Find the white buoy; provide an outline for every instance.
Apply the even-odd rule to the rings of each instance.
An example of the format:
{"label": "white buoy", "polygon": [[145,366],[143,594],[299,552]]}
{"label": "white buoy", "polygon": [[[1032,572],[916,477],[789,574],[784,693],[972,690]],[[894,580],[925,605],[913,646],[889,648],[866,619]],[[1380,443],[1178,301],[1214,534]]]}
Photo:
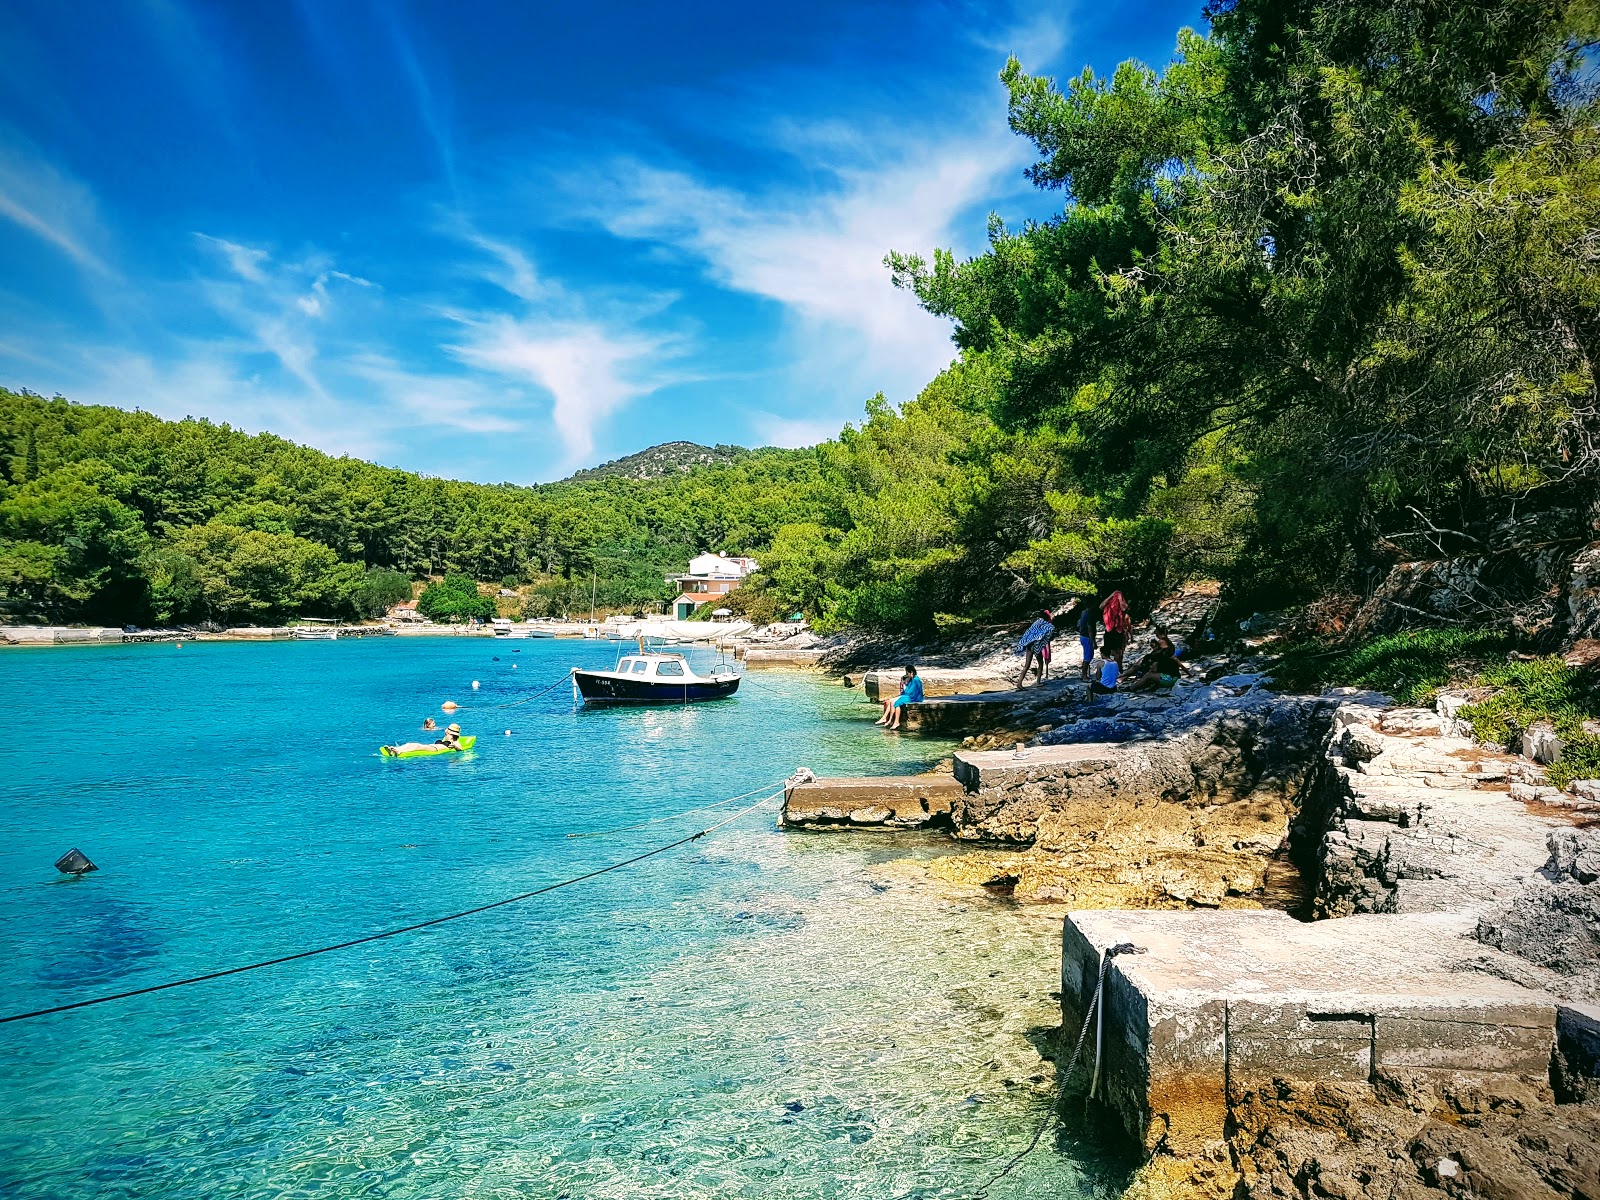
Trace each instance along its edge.
{"label": "white buoy", "polygon": [[507,728],[504,732],[504,736],[512,736],[512,731]]}
{"label": "white buoy", "polygon": [[476,680],[471,681],[471,686],[474,690],[478,690],[480,686],[480,682]]}

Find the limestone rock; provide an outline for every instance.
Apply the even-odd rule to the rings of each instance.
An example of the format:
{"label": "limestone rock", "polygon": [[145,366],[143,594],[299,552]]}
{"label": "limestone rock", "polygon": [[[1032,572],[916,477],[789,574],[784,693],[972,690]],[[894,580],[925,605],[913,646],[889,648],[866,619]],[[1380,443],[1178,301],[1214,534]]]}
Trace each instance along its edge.
{"label": "limestone rock", "polygon": [[1566,595],[1568,627],[1567,632],[1568,640],[1600,639],[1600,540],[1591,543],[1572,559],[1570,576],[1566,586]]}
{"label": "limestone rock", "polygon": [[1537,723],[1521,734],[1521,753],[1531,760],[1547,766],[1556,762],[1564,748],[1563,740],[1558,736],[1553,727],[1547,723]]}

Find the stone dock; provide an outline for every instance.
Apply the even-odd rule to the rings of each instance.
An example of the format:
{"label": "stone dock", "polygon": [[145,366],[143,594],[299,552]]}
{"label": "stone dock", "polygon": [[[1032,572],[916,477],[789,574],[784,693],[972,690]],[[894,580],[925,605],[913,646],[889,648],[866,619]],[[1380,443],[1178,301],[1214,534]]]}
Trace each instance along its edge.
{"label": "stone dock", "polygon": [[820,779],[786,787],[780,822],[786,828],[816,828],[839,827],[902,829],[950,826],[952,805],[963,789],[954,778],[942,774],[904,777],[851,777]]}
{"label": "stone dock", "polygon": [[[945,697],[975,697],[987,693],[1013,691],[1014,682],[988,670],[927,667],[919,669],[925,696],[931,699]],[[903,668],[888,668],[868,671],[861,676],[862,691],[868,701],[877,702],[899,694]],[[921,706],[912,706],[913,713]]]}
{"label": "stone dock", "polygon": [[1360,916],[1302,924],[1282,912],[1260,910],[1207,914],[1176,912],[1074,912],[1065,919],[1061,994],[1065,1029],[1080,1029],[1095,993],[1103,954],[1113,946],[1131,943],[1139,951],[1115,956],[1105,965],[1099,1097],[1144,1151],[1207,1156],[1225,1148],[1230,1096],[1285,1080],[1366,1084],[1388,1072],[1420,1073],[1447,1083],[1460,1079],[1539,1085],[1547,1076],[1556,1037],[1557,1006],[1547,996],[1463,964],[1465,923],[1448,915]]}

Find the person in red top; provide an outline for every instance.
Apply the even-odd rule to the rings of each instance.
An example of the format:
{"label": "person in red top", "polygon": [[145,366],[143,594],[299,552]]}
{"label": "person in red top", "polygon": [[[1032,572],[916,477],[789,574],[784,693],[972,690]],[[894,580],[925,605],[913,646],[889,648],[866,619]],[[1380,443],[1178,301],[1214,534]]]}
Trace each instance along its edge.
{"label": "person in red top", "polygon": [[1118,588],[1105,598],[1101,606],[1101,620],[1105,630],[1102,646],[1105,656],[1114,658],[1120,669],[1131,627],[1131,619],[1124,595]]}

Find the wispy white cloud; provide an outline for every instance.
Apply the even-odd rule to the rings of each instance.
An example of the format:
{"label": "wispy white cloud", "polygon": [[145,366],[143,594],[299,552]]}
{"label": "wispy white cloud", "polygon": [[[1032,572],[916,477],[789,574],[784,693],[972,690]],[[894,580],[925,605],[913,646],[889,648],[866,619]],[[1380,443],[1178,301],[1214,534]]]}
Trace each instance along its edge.
{"label": "wispy white cloud", "polygon": [[761,444],[790,448],[813,446],[838,435],[840,428],[839,422],[831,418],[817,419],[791,418],[757,410],[751,416],[751,422]]}
{"label": "wispy white cloud", "polygon": [[355,357],[348,365],[353,374],[376,387],[392,424],[442,427],[473,434],[511,434],[526,432],[534,405],[524,394],[475,378],[409,369],[390,357],[375,352]]}
{"label": "wispy white cloud", "polygon": [[266,283],[266,275],[263,268],[270,256],[266,250],[244,246],[234,242],[201,233],[195,233],[196,239],[215,249],[224,257],[233,273],[252,283]]}
{"label": "wispy white cloud", "polygon": [[251,368],[239,345],[190,342],[163,356],[103,346],[84,358],[82,374],[68,375],[71,398],[84,403],[143,409],[168,419],[201,416],[249,432],[268,432],[333,453],[378,458],[394,449],[389,427],[374,420],[360,405],[332,404],[290,381],[276,380]]}
{"label": "wispy white cloud", "polygon": [[0,215],[41,239],[87,271],[106,278],[114,275],[95,246],[105,240],[92,192],[80,182],[50,164],[14,149],[0,147]]}
{"label": "wispy white cloud", "polygon": [[1026,69],[1036,72],[1046,69],[1066,48],[1069,33],[1064,13],[1043,7],[1021,16],[1010,25],[994,31],[987,30],[980,24],[975,24],[971,37],[975,44],[1000,56],[1016,56]]}
{"label": "wispy white cloud", "polygon": [[786,131],[787,144],[822,186],[798,194],[791,189],[743,190],[705,180],[684,169],[655,166],[638,160],[615,163],[604,188],[592,190],[592,216],[616,236],[662,244],[698,258],[711,278],[726,288],[770,299],[782,305],[794,322],[790,372],[798,379],[833,383],[832,405],[854,411],[866,394],[882,389],[896,400],[904,399],[953,358],[949,324],[923,312],[912,297],[894,289],[882,260],[889,249],[920,250],[968,239],[971,212],[1007,187],[1003,180],[1024,162],[1022,150],[1003,128],[974,130],[962,137],[937,139],[857,129],[836,124]]}
{"label": "wispy white cloud", "polygon": [[567,465],[579,465],[593,453],[597,428],[631,401],[662,387],[661,360],[671,352],[667,338],[639,331],[613,328],[603,321],[575,319],[549,320],[539,317],[516,318],[500,314],[483,317],[462,317],[462,338],[446,348],[466,365],[534,385],[551,395],[551,420],[565,448]]}

